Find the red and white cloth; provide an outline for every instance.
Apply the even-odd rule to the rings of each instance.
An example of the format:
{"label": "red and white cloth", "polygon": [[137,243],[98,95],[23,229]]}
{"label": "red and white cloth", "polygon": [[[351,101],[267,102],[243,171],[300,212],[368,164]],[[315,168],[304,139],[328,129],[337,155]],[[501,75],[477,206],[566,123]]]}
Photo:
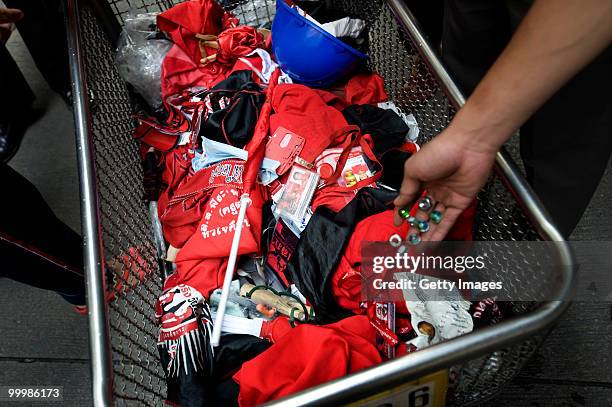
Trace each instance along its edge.
{"label": "red and white cloth", "polygon": [[243,364],[241,370],[232,377],[240,386],[239,403],[241,407],[254,406],[339,378],[383,362],[375,345],[375,331],[365,316],[354,316],[329,325],[322,326],[308,325],[301,325],[280,336],[270,348],[255,358]]}

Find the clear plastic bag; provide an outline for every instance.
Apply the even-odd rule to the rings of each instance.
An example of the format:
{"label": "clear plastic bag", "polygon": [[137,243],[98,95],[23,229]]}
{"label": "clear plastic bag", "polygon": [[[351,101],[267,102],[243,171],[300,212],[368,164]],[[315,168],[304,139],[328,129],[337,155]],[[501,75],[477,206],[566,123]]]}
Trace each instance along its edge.
{"label": "clear plastic bag", "polygon": [[132,85],[135,89],[154,110],[162,105],[161,94],[161,69],[163,60],[173,43],[167,39],[164,34],[158,31],[156,27],[156,19],[157,13],[142,13],[130,12],[125,19],[125,24],[118,43],[115,62],[119,73],[124,80]]}
{"label": "clear plastic bag", "polygon": [[239,17],[241,24],[251,26],[263,28],[269,28],[276,12],[275,1],[273,0],[252,0],[247,2],[243,2],[226,0],[220,3],[231,7],[232,9],[233,4],[238,4],[232,12]]}

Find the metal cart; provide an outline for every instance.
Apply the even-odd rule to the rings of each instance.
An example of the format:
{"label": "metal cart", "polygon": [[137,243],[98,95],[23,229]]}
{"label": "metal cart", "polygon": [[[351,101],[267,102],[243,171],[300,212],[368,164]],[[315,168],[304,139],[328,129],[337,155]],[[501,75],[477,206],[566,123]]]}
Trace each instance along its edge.
{"label": "metal cart", "polygon": [[[162,286],[147,206],[143,200],[142,173],[137,143],[131,138],[134,126],[130,96],[114,65],[114,43],[128,9],[158,11],[173,6],[171,0],[110,0],[106,3],[94,0],[67,0],[67,19],[74,97],[74,107],[81,193],[82,224],[87,278],[94,402],[96,406],[121,405],[162,405],[165,394],[165,383],[156,348],[157,325],[152,308]],[[278,405],[337,405],[361,399],[438,370],[451,368],[456,378],[447,396],[447,405],[473,405],[492,397],[517,374],[567,307],[575,270],[572,253],[525,181],[509,154],[503,151],[498,154],[495,174],[480,194],[475,239],[492,241],[547,240],[558,242],[549,260],[559,264],[551,278],[558,282],[557,301],[517,304],[514,311],[521,315],[496,325],[488,327],[278,401]],[[426,142],[446,127],[454,113],[464,102],[464,98],[419,29],[412,15],[401,0],[331,0],[332,5],[366,20],[369,26],[370,67],[384,77],[388,93],[398,107],[415,115],[420,127],[420,142]],[[104,293],[105,267],[110,258],[129,256],[127,268],[141,270],[148,277],[107,304]],[[225,0],[224,4],[251,25],[260,25],[274,17],[274,0]],[[492,256],[492,261],[529,263],[537,260],[529,252],[500,256],[499,248]],[[496,277],[529,291],[530,283],[502,273]],[[127,275],[120,273],[114,277],[116,283]]]}

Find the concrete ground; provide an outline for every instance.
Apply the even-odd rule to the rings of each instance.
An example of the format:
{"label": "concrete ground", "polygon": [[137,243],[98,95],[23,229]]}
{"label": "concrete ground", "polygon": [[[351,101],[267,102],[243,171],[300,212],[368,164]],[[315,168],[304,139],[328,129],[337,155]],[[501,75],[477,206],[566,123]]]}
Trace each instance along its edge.
{"label": "concrete ground", "polygon": [[[0,385],[47,385],[64,386],[64,406],[85,406],[91,404],[87,325],[87,318],[77,315],[58,295],[0,278],[0,307],[3,311],[0,320]],[[592,304],[578,303],[573,305],[544,346],[530,362],[521,375],[494,401],[486,406],[612,406],[612,325],[609,304]],[[8,45],[38,97],[36,106],[45,110],[44,116],[28,130],[19,154],[10,162],[12,166],[35,184],[59,217],[74,229],[79,230],[79,200],[72,115],[61,99],[50,91],[32,62],[19,37],[15,35]],[[612,180],[609,171],[573,238],[580,240],[610,240],[612,235]]]}
{"label": "concrete ground", "polygon": [[[91,405],[87,318],[79,315],[57,294],[34,288],[6,279],[0,279],[0,306],[3,310],[0,320],[0,385],[52,385],[64,387],[64,405],[71,406]],[[18,34],[16,31],[7,45],[37,96],[35,107],[44,110],[44,115],[29,129],[17,154],[9,164],[26,177],[37,187],[58,217],[76,231],[80,231],[79,194],[75,144],[72,113],[59,96],[50,90],[35,67]]]}

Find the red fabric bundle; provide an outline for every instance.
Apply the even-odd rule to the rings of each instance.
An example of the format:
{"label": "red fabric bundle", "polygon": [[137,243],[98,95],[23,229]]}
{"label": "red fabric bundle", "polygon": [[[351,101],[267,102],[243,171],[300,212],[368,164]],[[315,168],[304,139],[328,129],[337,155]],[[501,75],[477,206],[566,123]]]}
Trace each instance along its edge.
{"label": "red fabric bundle", "polygon": [[353,316],[327,326],[301,325],[281,337],[267,350],[255,358],[243,364],[241,369],[233,378],[240,385],[239,406],[253,406],[272,400],[342,377],[354,372],[379,364],[382,360],[375,345],[375,333],[366,316]]}
{"label": "red fabric bundle", "polygon": [[248,193],[252,202],[247,211],[238,251],[239,255],[259,252],[262,222],[262,208],[266,198],[265,188],[255,181],[264,152],[271,110],[270,102],[275,92],[279,72],[277,71],[272,75],[271,84],[267,89],[266,101],[258,119],[252,139],[246,147],[249,157],[246,163],[239,160],[226,160],[199,171],[196,175],[205,174],[202,185],[187,195],[178,198],[195,199],[205,193],[208,199],[198,228],[176,257],[177,275],[181,283],[190,285],[208,297],[213,290],[222,286],[232,241],[236,227],[236,222],[240,206],[240,197],[244,192]]}
{"label": "red fabric bundle", "polygon": [[242,188],[242,174],[245,164],[240,160],[225,160],[210,166],[189,176],[185,177],[164,206],[164,210],[160,215],[166,240],[173,246],[177,248],[182,247],[195,231],[198,223],[202,218],[203,213],[202,209],[215,188],[224,187]]}
{"label": "red fabric bundle", "polygon": [[[354,197],[354,191],[373,182],[382,174],[379,167],[374,176],[351,187],[340,187],[336,182],[343,169],[352,147],[361,146],[363,152],[375,166],[379,166],[367,142],[363,139],[358,127],[348,125],[342,113],[337,109],[338,105],[334,95],[325,91],[311,89],[302,85],[279,85],[272,99],[272,107],[275,113],[270,117],[270,132],[275,133],[278,128],[282,127],[305,139],[305,144],[298,156],[308,164],[314,164],[317,158],[328,148],[341,148],[342,152],[335,166],[335,173],[328,178],[320,174],[326,186],[316,192],[312,206],[313,211],[322,204],[337,212],[341,209]],[[370,100],[376,102],[381,98],[387,98],[381,86],[383,80],[375,74],[360,74],[348,81],[346,88],[351,102],[365,103]]]}
{"label": "red fabric bundle", "polygon": [[133,137],[139,140],[144,144],[152,147],[159,151],[166,152],[170,151],[176,148],[182,137],[189,134],[189,144],[194,145],[197,138],[202,117],[206,118],[207,113],[207,106],[203,103],[191,102],[192,97],[202,94],[202,87],[184,89],[181,93],[174,94],[165,100],[164,105],[167,116],[163,121],[150,117],[138,115],[136,117],[140,123],[135,130]]}
{"label": "red fabric bundle", "polygon": [[364,309],[360,309],[362,276],[360,271],[362,258],[361,251],[363,242],[388,242],[393,235],[398,235],[405,240],[409,230],[409,226],[407,222],[403,222],[399,227],[394,226],[393,222],[394,214],[392,209],[369,217],[359,222],[356,226],[343,255],[340,263],[336,271],[332,277],[332,290],[334,297],[339,305],[356,313],[362,313]]}
{"label": "red fabric bundle", "polygon": [[334,298],[339,306],[349,310],[356,314],[362,314],[365,310],[361,308],[361,292],[362,278],[359,266],[354,267],[346,256],[342,256],[337,269],[333,276],[331,281]]}
{"label": "red fabric bundle", "polygon": [[290,323],[288,318],[284,316],[277,316],[274,320],[270,321],[263,321],[260,336],[265,339],[273,343],[274,343],[281,338],[290,332],[293,328]]}
{"label": "red fabric bundle", "polygon": [[175,45],[170,50],[166,55],[162,64],[161,81],[161,88],[162,100],[187,88],[197,86],[204,86],[208,88],[212,87],[218,77],[218,70],[211,65],[207,68],[201,68],[198,62],[193,62],[184,51]]}
{"label": "red fabric bundle", "polygon": [[[335,167],[335,172],[328,178],[322,176],[322,180],[330,184],[334,184],[342,170],[352,148],[361,144],[361,133],[357,127],[348,125],[344,117],[339,110],[327,104],[324,93],[313,90],[303,85],[287,84],[280,84],[277,88],[272,99],[272,107],[275,113],[270,116],[270,130],[271,134],[275,133],[279,127],[286,129],[303,138],[306,142],[297,156],[307,164],[313,164],[325,149],[333,147],[340,148],[342,152]],[[346,190],[338,191],[335,185],[330,185],[317,193],[313,211],[320,203],[337,210],[347,205]],[[348,194],[354,194],[349,189]],[[362,145],[363,149],[368,147]]]}
{"label": "red fabric bundle", "polygon": [[201,52],[196,34],[209,34],[216,35],[222,30],[222,19],[224,12],[221,6],[213,0],[200,0],[183,2],[157,16],[157,24],[159,29],[168,33],[175,45],[171,49],[164,59],[162,66],[162,100],[171,95],[179,92],[188,87],[199,85],[208,87],[218,77],[220,72],[216,64],[210,64],[206,66],[200,66]]}
{"label": "red fabric bundle", "polygon": [[193,62],[198,63],[202,57],[198,41],[195,36],[197,34],[207,34],[218,35],[223,28],[230,28],[222,26],[222,19],[225,12],[221,6],[213,0],[195,0],[181,3],[158,15],[157,20],[157,25],[160,30],[168,33],[174,44],[183,51]]}
{"label": "red fabric bundle", "polygon": [[[202,57],[199,40],[194,35],[199,34],[217,35],[224,29],[237,27],[238,20],[230,14],[226,13],[218,3],[213,0],[195,0],[181,3],[162,13],[157,18],[157,25],[160,30],[167,32],[175,45],[170,50],[164,59],[162,66],[162,100],[191,86],[204,86],[209,89],[217,82],[225,78],[227,73],[222,63],[214,62],[205,65],[199,64]],[[216,53],[216,48],[204,47],[205,53],[210,54]]]}
{"label": "red fabric bundle", "polygon": [[[360,270],[362,260],[361,251],[363,242],[388,242],[393,235],[399,235],[404,241],[409,232],[409,226],[407,222],[403,222],[398,228],[393,223],[394,213],[392,209],[366,218],[357,224],[337,269],[332,278],[332,291],[335,299],[339,305],[356,313],[364,312],[360,307],[361,297],[362,276]],[[471,241],[473,237],[473,224],[476,208],[475,202],[464,211],[448,234],[445,240]],[[404,302],[397,302],[398,312],[406,312]]]}
{"label": "red fabric bundle", "polygon": [[237,58],[246,56],[257,48],[265,48],[263,35],[258,32],[254,27],[240,26],[239,27],[227,29],[218,35],[217,39],[219,46],[217,52],[216,62],[227,65],[232,64]]}
{"label": "red fabric bundle", "polygon": [[374,105],[388,100],[388,96],[384,89],[384,82],[381,76],[374,73],[359,73],[348,79],[346,83],[339,87],[327,90],[317,89],[313,89],[324,101],[328,105],[335,108],[340,111],[353,104],[370,104]]}
{"label": "red fabric bundle", "polygon": [[387,101],[388,97],[384,89],[384,79],[375,73],[360,73],[350,78],[344,87],[344,99],[348,105],[361,104],[376,104]]}
{"label": "red fabric bundle", "polygon": [[164,187],[158,200],[158,216],[161,217],[165,210],[170,199],[175,193],[178,188],[188,174],[191,168],[191,162],[193,155],[189,150],[189,146],[178,146],[178,147],[164,155],[164,162],[165,166],[162,175],[162,183]]}
{"label": "red fabric bundle", "polygon": [[[355,147],[345,145],[344,155],[348,153],[348,157],[340,157],[335,164],[336,175],[326,179],[325,185],[315,192],[311,205],[313,212],[320,206],[324,206],[335,212],[341,211],[355,196],[360,188],[372,186],[382,175],[383,169],[371,149],[371,135],[363,135],[359,133],[355,139]],[[323,179],[327,178],[320,172],[331,172],[334,167],[325,157],[333,157],[338,154],[333,151],[338,149],[325,150],[321,156],[314,162],[317,170]],[[349,186],[347,179],[351,174],[354,178],[354,183]],[[340,182],[342,178],[344,179],[341,186]],[[348,168],[344,165],[349,163]],[[365,171],[370,172],[368,176]]]}
{"label": "red fabric bundle", "polygon": [[274,111],[270,118],[270,134],[275,133],[279,125],[305,139],[305,145],[298,156],[312,165],[321,152],[335,142],[332,137],[348,125],[340,111],[327,105],[318,93],[303,85],[289,84],[279,84],[272,99],[272,107]]}
{"label": "red fabric bundle", "polygon": [[[181,284],[192,286],[208,298],[211,292],[222,286],[232,241],[236,227],[236,221],[240,207],[241,189],[223,186],[212,190],[204,208],[201,220],[194,233],[185,244],[176,257],[177,277]],[[259,252],[262,216],[262,207],[265,201],[263,197],[262,188],[256,187],[250,194],[252,204],[248,207],[238,250],[239,255]]]}
{"label": "red fabric bundle", "polygon": [[[314,90],[302,85],[290,84],[280,84],[277,89],[272,100],[272,106],[275,112],[270,118],[270,131],[272,135],[281,126],[305,139],[305,145],[297,156],[309,164],[314,164],[317,158],[328,148],[337,147],[344,150],[335,167],[337,171],[328,179],[322,178],[329,186],[317,191],[313,204],[313,210],[321,204],[337,211],[343,208],[354,195],[354,190],[375,181],[375,178],[351,188],[340,188],[335,182],[343,169],[351,148],[360,145],[365,153],[370,152],[370,148],[361,139],[361,135],[357,127],[348,125],[342,113],[335,107],[334,95],[326,91]],[[370,98],[375,101],[382,97],[386,98],[383,88],[378,89],[378,85],[381,80],[377,75],[357,75],[358,79],[350,79],[346,86],[353,101],[364,102]],[[371,161],[377,162],[373,154],[367,154]],[[368,86],[359,91],[358,86]]]}

